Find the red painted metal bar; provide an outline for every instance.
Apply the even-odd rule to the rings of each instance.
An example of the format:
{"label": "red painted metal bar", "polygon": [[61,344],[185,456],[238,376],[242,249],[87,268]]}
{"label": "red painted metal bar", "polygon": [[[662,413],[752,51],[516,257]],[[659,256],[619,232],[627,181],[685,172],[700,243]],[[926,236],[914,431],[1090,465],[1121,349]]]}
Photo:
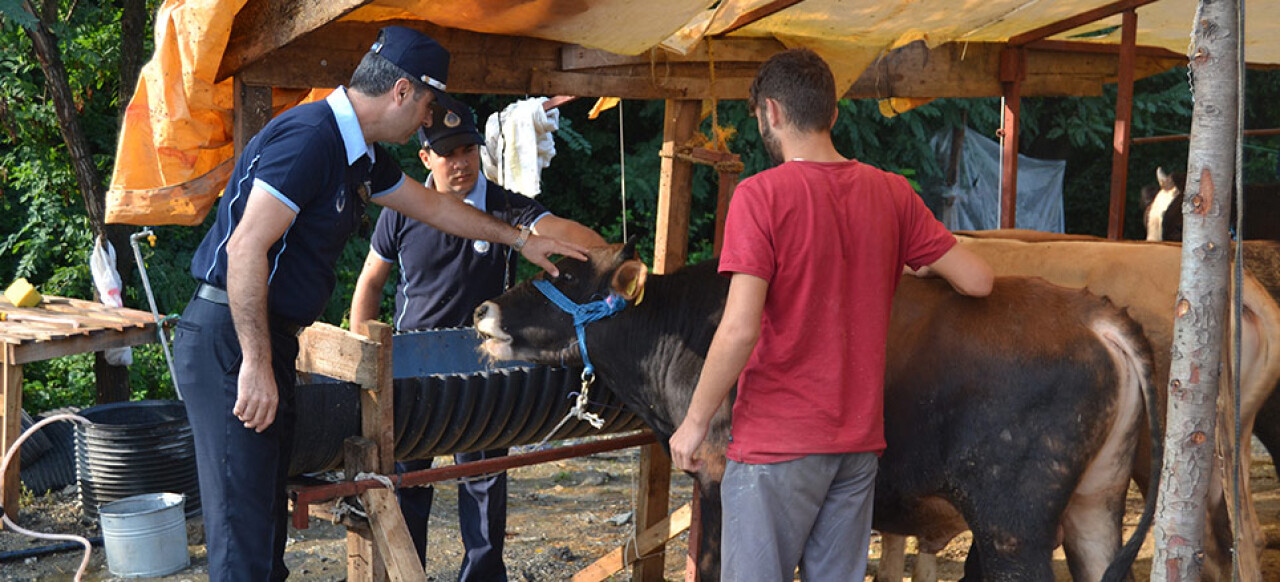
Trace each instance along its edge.
{"label": "red painted metal bar", "polygon": [[[1136,145],[1165,142],[1178,141],[1186,141],[1190,138],[1189,134],[1180,134],[1178,135],[1171,135],[1140,137],[1131,139],[1131,144]],[[1271,128],[1267,129],[1259,129],[1245,130],[1243,134],[1247,137],[1267,136],[1280,135],[1280,128]]]}
{"label": "red painted metal bar", "polygon": [[[525,454],[489,459],[389,476],[398,488],[427,484],[446,480],[507,470],[512,468],[589,455],[601,452],[651,444],[658,442],[653,434],[648,430],[627,436],[604,439],[587,443],[532,452]],[[369,489],[385,487],[378,480],[369,479],[357,481],[346,481],[332,484],[298,488],[290,492],[294,500],[292,523],[296,529],[307,529],[310,504],[359,494]]]}
{"label": "red painted metal bar", "polygon": [[1131,145],[1131,126],[1135,71],[1135,58],[1137,15],[1133,9],[1123,13],[1122,41],[1118,67],[1117,96],[1113,137],[1113,159],[1109,210],[1108,237],[1113,240],[1123,239],[1129,156]]}
{"label": "red painted metal bar", "polygon": [[1007,49],[1001,52],[1000,65],[1000,79],[1004,96],[1003,113],[1003,121],[1000,135],[1002,147],[1002,163],[1000,227],[1005,229],[1016,228],[1017,173],[1019,141],[1021,83],[1025,75],[1025,55],[1022,49]]}
{"label": "red painted metal bar", "polygon": [[1082,26],[1113,15],[1123,13],[1154,2],[1158,0],[1122,0],[1087,11],[1057,22],[1011,37],[1007,43],[1011,46],[1018,47]]}

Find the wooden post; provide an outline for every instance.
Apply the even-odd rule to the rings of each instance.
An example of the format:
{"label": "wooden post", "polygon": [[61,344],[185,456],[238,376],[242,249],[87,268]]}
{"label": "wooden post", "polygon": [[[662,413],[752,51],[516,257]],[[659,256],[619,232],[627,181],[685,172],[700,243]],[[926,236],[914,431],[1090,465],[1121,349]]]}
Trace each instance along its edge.
{"label": "wooden post", "polygon": [[240,75],[234,75],[233,80],[233,141],[235,155],[239,155],[249,140],[269,122],[272,117],[272,89],[268,87],[250,85],[244,82]]}
{"label": "wooden post", "polygon": [[[689,234],[689,216],[691,209],[692,164],[675,156],[678,146],[687,143],[697,129],[700,120],[701,102],[696,100],[667,100],[665,104],[664,127],[654,263],[654,273],[663,274],[672,272],[683,266],[686,260]],[[667,517],[669,502],[671,460],[659,444],[653,444],[641,448],[639,487],[637,492],[635,528],[638,535]],[[661,582],[664,578],[664,551],[658,551],[654,555],[636,562],[632,575],[633,582]]]}
{"label": "wooden post", "polygon": [[1130,148],[1134,76],[1136,52],[1136,30],[1137,18],[1134,9],[1123,12],[1122,29],[1122,43],[1120,49],[1116,108],[1113,139],[1113,161],[1111,179],[1111,194],[1109,210],[1108,238],[1118,240],[1123,238],[1127,184],[1128,163]]}
{"label": "wooden post", "polygon": [[[0,455],[7,451],[22,433],[21,421],[23,365],[16,364],[12,345],[0,344],[0,366],[2,370],[0,380],[0,389],[3,389],[3,426],[0,430]],[[19,501],[21,484],[20,475],[20,454],[15,454],[10,462],[7,472],[2,476],[4,493],[2,501],[5,515],[16,521],[18,517]]]}
{"label": "wooden post", "polygon": [[394,472],[395,453],[394,416],[393,396],[394,392],[392,373],[392,327],[380,322],[371,320],[364,323],[363,334],[372,341],[378,344],[376,377],[378,382],[375,390],[365,389],[361,393],[362,434],[377,445],[378,459],[373,471],[385,474]]}
{"label": "wooden post", "polygon": [[[379,555],[372,531],[372,523],[368,522],[357,527],[348,527],[347,538],[347,550],[348,580],[352,582],[379,582],[387,580],[387,572],[384,564]],[[368,439],[361,437],[349,437],[344,443],[344,478],[351,481],[359,472],[377,469],[377,450]]]}
{"label": "wooden post", "polygon": [[1000,61],[1000,78],[1004,98],[1002,127],[1000,133],[1002,148],[1002,165],[1000,228],[1016,228],[1017,175],[1018,163],[1021,83],[1025,76],[1025,50],[1014,48],[1002,50]]}
{"label": "wooden post", "polygon": [[[363,323],[361,331],[367,338],[378,344],[375,387],[364,386],[361,392],[361,422],[363,438],[353,444],[349,438],[344,468],[348,480],[363,470],[384,474],[394,473],[394,421],[391,346],[392,329],[386,324],[372,320]],[[350,528],[347,535],[348,557],[348,580],[355,582],[379,582],[388,579],[389,572],[382,551],[389,551],[386,546],[379,547],[376,538],[378,526],[371,512],[369,528]],[[393,515],[383,517],[397,519],[407,535],[407,529],[398,510]],[[413,564],[419,564],[411,542],[408,556],[413,558]],[[366,510],[371,510],[370,505],[366,502]]]}
{"label": "wooden post", "polygon": [[689,216],[691,209],[692,163],[679,159],[675,154],[679,146],[688,142],[696,131],[700,120],[701,102],[696,100],[666,100],[665,109],[660,184],[655,243],[654,272],[658,274],[670,273],[683,266],[687,257],[689,230]]}
{"label": "wooden post", "polygon": [[714,253],[718,256],[722,248],[728,208],[732,194],[739,180],[739,174],[731,172],[719,172],[716,217],[716,223],[714,243]]}

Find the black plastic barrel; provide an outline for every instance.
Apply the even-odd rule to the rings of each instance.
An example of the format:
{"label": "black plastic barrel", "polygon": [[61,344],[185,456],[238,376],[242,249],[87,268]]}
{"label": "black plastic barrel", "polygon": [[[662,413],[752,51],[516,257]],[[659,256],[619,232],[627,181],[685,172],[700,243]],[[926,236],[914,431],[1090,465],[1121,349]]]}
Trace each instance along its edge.
{"label": "black plastic barrel", "polygon": [[115,403],[97,406],[80,411],[80,415],[91,421],[91,425],[76,424],[75,444],[77,481],[84,510],[88,516],[97,516],[99,505],[141,494],[169,492],[186,494],[185,513],[187,517],[199,515],[201,507],[193,436],[183,404],[177,401],[137,401]]}

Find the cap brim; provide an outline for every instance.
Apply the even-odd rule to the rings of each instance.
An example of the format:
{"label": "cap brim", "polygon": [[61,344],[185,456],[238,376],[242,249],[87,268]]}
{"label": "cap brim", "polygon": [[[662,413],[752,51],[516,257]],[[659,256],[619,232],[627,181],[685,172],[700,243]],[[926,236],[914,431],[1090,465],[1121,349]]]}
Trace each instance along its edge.
{"label": "cap brim", "polygon": [[467,145],[483,143],[483,140],[474,131],[464,131],[436,139],[429,144],[431,148],[437,155],[446,155],[455,150],[456,148]]}

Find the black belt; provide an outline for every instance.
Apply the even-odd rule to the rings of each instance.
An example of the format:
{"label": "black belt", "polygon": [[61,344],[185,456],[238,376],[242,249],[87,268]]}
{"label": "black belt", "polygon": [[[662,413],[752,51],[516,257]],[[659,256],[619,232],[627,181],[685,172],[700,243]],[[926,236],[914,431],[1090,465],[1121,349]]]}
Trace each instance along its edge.
{"label": "black belt", "polygon": [[[202,282],[198,284],[195,296],[210,302],[222,305],[229,305],[229,297],[226,290]],[[293,323],[277,317],[271,317],[271,326],[287,333],[295,336],[299,335],[306,326]]]}

